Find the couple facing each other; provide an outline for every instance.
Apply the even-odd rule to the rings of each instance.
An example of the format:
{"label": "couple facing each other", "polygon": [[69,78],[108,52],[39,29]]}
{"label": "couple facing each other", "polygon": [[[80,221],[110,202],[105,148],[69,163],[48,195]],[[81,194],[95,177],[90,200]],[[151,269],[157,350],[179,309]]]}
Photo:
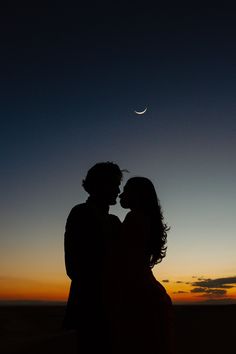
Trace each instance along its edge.
{"label": "couple facing each other", "polygon": [[[110,162],[102,162],[94,165],[88,172],[86,177],[83,181],[83,186],[89,197],[85,203],[76,205],[70,212],[66,222],[64,242],[66,272],[71,280],[71,284],[64,321],[64,328],[77,330],[78,338],[78,349],[81,354],[101,351],[106,354],[121,353],[138,353],[142,354],[167,353],[173,353],[172,344],[172,305],[171,300],[164,287],[157,281],[152,272],[153,266],[160,262],[166,253],[166,242],[168,227],[164,222],[161,207],[154,187],[151,181],[144,177],[134,177],[129,179],[125,185],[121,194],[119,187],[124,174],[117,164]],[[109,206],[114,205],[119,194],[121,207],[130,209],[122,224],[117,216],[109,214]]]}

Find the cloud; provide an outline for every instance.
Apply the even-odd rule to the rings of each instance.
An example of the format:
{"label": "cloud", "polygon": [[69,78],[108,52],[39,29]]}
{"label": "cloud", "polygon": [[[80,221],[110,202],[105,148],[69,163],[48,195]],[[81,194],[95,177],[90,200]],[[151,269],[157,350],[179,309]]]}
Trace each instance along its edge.
{"label": "cloud", "polygon": [[189,291],[192,293],[201,293],[205,291],[205,289],[203,288],[198,288],[200,287],[192,289]]}
{"label": "cloud", "polygon": [[176,283],[180,284],[184,282],[181,281],[176,281]]}
{"label": "cloud", "polygon": [[[236,276],[232,277],[223,278],[211,279],[200,279],[202,280],[191,283],[194,286],[201,287],[214,288],[218,288],[227,289],[232,288],[236,286]],[[229,284],[234,284],[232,285],[227,285]]]}
{"label": "cloud", "polygon": [[227,291],[222,289],[208,289],[208,291],[207,289],[203,295],[202,293],[202,296],[219,297],[225,296],[227,293]]}
{"label": "cloud", "polygon": [[164,279],[163,281],[162,279],[162,282],[167,283],[170,281],[168,279]]}
{"label": "cloud", "polygon": [[190,289],[191,293],[201,293],[203,297],[204,296],[218,296],[216,297],[221,296],[219,297],[224,296],[225,296],[227,292],[226,290],[222,289],[213,289],[199,288],[195,288],[191,290]]}
{"label": "cloud", "polygon": [[220,298],[224,296],[227,296],[227,290],[236,286],[236,277],[234,276],[235,277],[231,277],[221,278],[211,279],[199,278],[198,281],[192,282],[191,284],[194,288],[189,291],[192,293],[200,294],[197,296],[212,298],[217,297],[215,298]]}
{"label": "cloud", "polygon": [[187,291],[183,291],[182,290],[174,292],[174,294],[180,294],[189,293]]}

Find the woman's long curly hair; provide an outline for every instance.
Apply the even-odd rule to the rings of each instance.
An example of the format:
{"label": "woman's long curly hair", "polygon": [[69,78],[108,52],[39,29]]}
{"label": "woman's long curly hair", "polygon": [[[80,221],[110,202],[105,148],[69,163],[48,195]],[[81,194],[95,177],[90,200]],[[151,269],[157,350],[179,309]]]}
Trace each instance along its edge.
{"label": "woman's long curly hair", "polygon": [[136,196],[135,200],[136,200],[137,205],[150,219],[151,224],[150,233],[147,244],[147,249],[149,260],[149,266],[152,268],[157,264],[161,262],[166,255],[167,245],[166,247],[167,239],[167,233],[170,229],[164,221],[162,209],[153,184],[148,178],[144,177],[131,177],[127,182],[129,190],[131,189]]}

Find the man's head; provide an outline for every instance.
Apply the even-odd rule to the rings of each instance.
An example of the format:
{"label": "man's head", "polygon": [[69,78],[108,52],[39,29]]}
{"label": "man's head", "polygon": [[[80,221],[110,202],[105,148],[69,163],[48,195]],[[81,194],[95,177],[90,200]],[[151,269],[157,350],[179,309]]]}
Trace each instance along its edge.
{"label": "man's head", "polygon": [[95,198],[101,202],[108,205],[112,205],[116,204],[116,199],[120,191],[119,186],[121,182],[123,175],[122,171],[117,164],[107,161],[109,162],[101,162],[96,164],[92,167],[88,171],[85,179],[84,179],[82,184],[86,192],[91,196]]}

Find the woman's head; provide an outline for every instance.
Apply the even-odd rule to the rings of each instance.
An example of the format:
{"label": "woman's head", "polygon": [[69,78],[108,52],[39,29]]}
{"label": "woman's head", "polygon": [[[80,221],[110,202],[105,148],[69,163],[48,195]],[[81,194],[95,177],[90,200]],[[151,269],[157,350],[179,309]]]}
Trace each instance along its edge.
{"label": "woman's head", "polygon": [[124,187],[123,191],[120,195],[120,203],[123,208],[131,209],[131,211],[140,211],[145,214],[149,218],[150,222],[150,231],[147,235],[147,251],[149,259],[149,264],[151,268],[156,264],[160,262],[164,258],[166,254],[166,250],[167,232],[170,228],[164,223],[163,218],[162,210],[153,184],[148,178],[142,177],[134,177],[129,179]]}
{"label": "woman's head", "polygon": [[156,193],[153,183],[147,178],[143,177],[134,177],[129,179],[124,187],[123,191],[120,195],[120,203],[123,208],[133,209],[150,210],[156,207],[158,203],[158,199]]}

